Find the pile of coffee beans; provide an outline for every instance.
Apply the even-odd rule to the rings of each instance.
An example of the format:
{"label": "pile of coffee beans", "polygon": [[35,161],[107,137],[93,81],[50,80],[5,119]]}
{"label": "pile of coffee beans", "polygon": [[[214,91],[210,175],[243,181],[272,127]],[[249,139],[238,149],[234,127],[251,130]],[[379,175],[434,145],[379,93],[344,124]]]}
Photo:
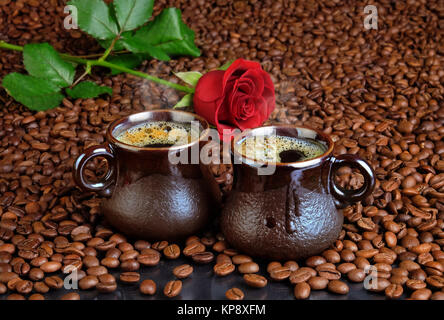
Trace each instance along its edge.
{"label": "pile of coffee beans", "polygon": [[[110,76],[106,70],[95,70],[90,80],[113,87],[113,97],[79,100],[65,99],[60,107],[44,112],[31,112],[13,100],[0,88],[0,297],[10,299],[44,299],[45,295],[62,287],[64,277],[74,269],[78,270],[80,289],[112,292],[122,285],[139,286],[141,294],[152,295],[159,291],[168,297],[180,296],[183,281],[192,274],[194,265],[212,263],[215,277],[228,277],[235,272],[242,273],[245,284],[257,290],[278,281],[293,286],[295,299],[307,299],[314,290],[326,290],[336,295],[346,295],[350,292],[349,283],[366,283],[366,276],[374,276],[366,290],[379,293],[390,299],[444,299],[444,86],[443,8],[440,1],[378,1],[378,29],[367,30],[364,25],[366,2],[330,0],[316,2],[284,0],[194,1],[156,0],[155,15],[164,7],[173,6],[182,9],[184,21],[196,32],[196,43],[202,50],[202,58],[181,58],[168,62],[148,61],[140,70],[174,81],[173,72],[192,70],[204,72],[238,57],[259,61],[271,75],[276,87],[277,107],[269,121],[313,126],[332,136],[335,142],[334,154],[357,153],[375,168],[377,181],[374,193],[364,201],[344,209],[345,223],[339,239],[328,249],[303,261],[286,261],[257,264],[248,254],[235,251],[217,231],[191,237],[183,243],[153,242],[127,239],[107,225],[100,213],[100,199],[96,194],[79,192],[72,179],[72,164],[84,148],[103,143],[105,130],[113,120],[141,110],[171,107],[180,98],[177,92],[128,75]],[[0,39],[21,45],[31,42],[49,42],[58,50],[77,55],[100,53],[100,47],[79,30],[63,28],[65,1],[0,0]],[[161,260],[175,260],[182,254],[189,262],[176,268],[166,286],[157,288],[155,279],[143,279],[140,273],[141,268],[157,266]],[[21,53],[0,50],[0,76],[23,70]],[[348,167],[338,171],[337,182],[345,188],[359,188],[363,177]],[[232,180],[232,166],[213,166],[213,171],[223,191],[229,190]],[[106,161],[91,161],[87,173],[92,179],[106,172]],[[226,292],[227,299],[248,299],[249,291],[233,287]],[[62,299],[80,299],[79,293],[68,293]]]}

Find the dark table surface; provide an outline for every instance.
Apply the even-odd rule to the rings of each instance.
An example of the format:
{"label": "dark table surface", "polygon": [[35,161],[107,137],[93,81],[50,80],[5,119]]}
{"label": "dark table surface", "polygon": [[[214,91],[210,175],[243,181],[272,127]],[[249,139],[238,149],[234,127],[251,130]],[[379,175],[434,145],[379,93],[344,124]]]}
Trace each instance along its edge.
{"label": "dark table surface", "polygon": [[[236,271],[230,275],[225,277],[219,277],[214,275],[212,268],[214,263],[206,265],[198,265],[192,264],[194,268],[193,274],[188,278],[183,280],[183,287],[180,295],[173,299],[196,300],[225,299],[225,293],[229,288],[236,287],[241,289],[245,295],[245,300],[294,300],[293,287],[288,281],[279,282],[269,281],[267,287],[258,289],[247,287],[242,278],[241,274]],[[185,258],[182,257],[176,260],[170,261],[161,260],[158,266],[152,267],[144,267],[140,268],[141,278],[140,282],[146,279],[151,279],[155,281],[157,285],[157,293],[153,296],[145,296],[140,293],[138,284],[128,285],[121,283],[118,279],[119,272],[112,272],[116,277],[118,284],[116,292],[106,294],[98,293],[97,290],[85,291],[75,291],[80,294],[81,299],[96,300],[137,300],[144,299],[148,300],[167,299],[163,294],[163,287],[169,281],[175,279],[172,273],[173,268],[184,263],[191,263]],[[338,295],[329,293],[325,290],[319,291],[312,291],[310,298],[312,300],[378,300],[385,299],[384,294],[379,294],[368,292],[363,288],[363,284],[348,283],[350,287],[350,292],[346,295]],[[44,294],[46,299],[58,299],[72,290],[61,289]],[[260,263],[261,270],[261,274],[265,276],[266,268],[266,263]],[[0,296],[0,299],[6,299],[7,294]]]}

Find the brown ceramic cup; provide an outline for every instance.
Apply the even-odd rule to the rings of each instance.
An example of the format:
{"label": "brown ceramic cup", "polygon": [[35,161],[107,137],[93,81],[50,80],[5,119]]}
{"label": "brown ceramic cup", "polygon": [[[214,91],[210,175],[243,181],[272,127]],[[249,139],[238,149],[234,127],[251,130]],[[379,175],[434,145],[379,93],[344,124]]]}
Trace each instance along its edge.
{"label": "brown ceramic cup", "polygon": [[[226,199],[221,217],[221,227],[227,241],[236,248],[251,255],[263,258],[281,260],[300,259],[316,254],[329,247],[337,238],[342,228],[343,214],[336,208],[365,199],[373,191],[375,183],[374,173],[370,165],[356,155],[347,154],[334,157],[332,154],[334,143],[328,135],[314,129],[289,125],[261,127],[236,136],[232,142],[232,155],[235,165],[233,190]],[[302,137],[314,139],[324,145],[326,150],[321,156],[304,161],[288,163],[275,163],[275,172],[270,175],[259,174],[266,164],[250,159],[237,152],[235,147],[249,136],[266,136],[272,134],[291,137]],[[359,169],[364,178],[364,185],[359,190],[344,190],[335,183],[333,177],[337,169],[342,166],[348,166]]]}
{"label": "brown ceramic cup", "polygon": [[[74,165],[74,177],[77,184],[85,191],[94,191],[105,197],[102,203],[102,210],[108,222],[120,231],[127,235],[140,238],[160,240],[171,240],[183,238],[200,230],[206,223],[214,206],[212,192],[219,189],[212,180],[206,181],[203,177],[202,172],[204,168],[198,163],[193,164],[190,158],[187,163],[172,164],[169,158],[169,153],[173,152],[177,154],[184,152],[190,157],[192,148],[201,148],[205,143],[209,129],[209,125],[203,118],[191,113],[172,110],[154,110],[131,115],[114,122],[107,129],[105,145],[90,147],[79,156]],[[126,129],[151,121],[170,121],[182,123],[199,122],[200,137],[185,145],[166,147],[138,147],[120,142],[115,138]],[[86,163],[97,156],[107,158],[109,170],[101,181],[93,183],[86,179],[84,173]]]}

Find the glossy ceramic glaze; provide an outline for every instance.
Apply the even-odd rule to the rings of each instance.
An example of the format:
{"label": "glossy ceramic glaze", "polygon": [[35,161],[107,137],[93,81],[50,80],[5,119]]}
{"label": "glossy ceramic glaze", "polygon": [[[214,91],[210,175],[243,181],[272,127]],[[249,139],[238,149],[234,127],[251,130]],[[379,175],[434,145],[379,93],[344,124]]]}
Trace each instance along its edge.
{"label": "glossy ceramic glaze", "polygon": [[[319,157],[305,161],[290,163],[277,163],[274,173],[270,175],[262,175],[260,170],[265,164],[247,158],[236,152],[236,148],[232,148],[234,161],[239,163],[234,165],[234,183],[233,190],[225,202],[221,218],[222,231],[230,244],[252,256],[278,260],[301,259],[320,252],[336,240],[342,228],[343,216],[336,206],[349,204],[363,199],[371,193],[374,187],[374,179],[373,170],[366,162],[354,155],[341,155],[336,158],[332,156],[333,142],[327,135],[309,128],[290,126],[272,126],[254,129],[250,133],[236,136],[233,142],[233,146],[240,143],[247,135],[269,135],[274,133],[283,136],[312,138],[323,143],[326,149],[325,153]],[[342,190],[333,183],[332,176],[335,170],[343,164],[359,168],[365,179],[363,187],[355,191]]]}

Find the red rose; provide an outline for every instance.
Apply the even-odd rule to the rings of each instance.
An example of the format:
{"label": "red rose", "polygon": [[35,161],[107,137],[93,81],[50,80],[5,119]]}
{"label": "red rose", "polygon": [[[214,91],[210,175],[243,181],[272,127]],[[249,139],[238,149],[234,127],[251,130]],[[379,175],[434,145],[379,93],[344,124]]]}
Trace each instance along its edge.
{"label": "red rose", "polygon": [[241,59],[236,59],[226,71],[211,71],[202,76],[198,82],[195,90],[194,99],[194,108],[195,112],[203,117],[210,123],[216,126],[221,138],[224,129],[229,129],[230,132],[237,128],[243,130],[260,126],[269,116],[275,107],[275,92],[273,83],[268,73],[264,71],[259,63],[254,62]]}

